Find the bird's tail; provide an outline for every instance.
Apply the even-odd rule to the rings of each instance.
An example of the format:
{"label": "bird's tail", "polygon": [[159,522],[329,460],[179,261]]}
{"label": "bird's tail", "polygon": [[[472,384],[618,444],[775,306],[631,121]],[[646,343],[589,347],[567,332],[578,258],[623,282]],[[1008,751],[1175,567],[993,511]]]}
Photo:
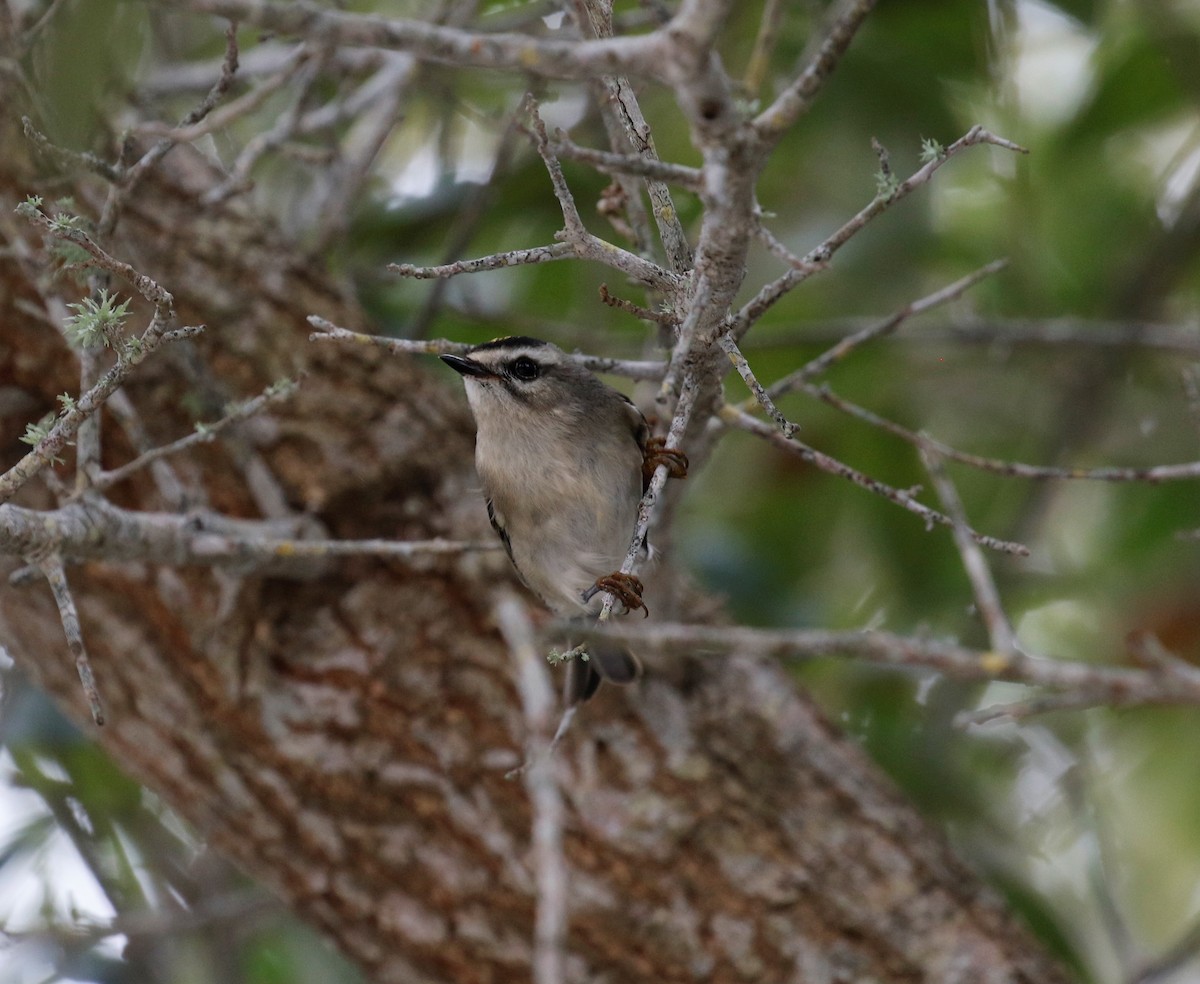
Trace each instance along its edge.
{"label": "bird's tail", "polygon": [[602,679],[625,685],[634,682],[642,673],[641,663],[629,650],[619,643],[608,641],[594,641],[587,644],[588,659],[576,657],[568,665],[563,698],[569,707],[587,700],[594,694]]}

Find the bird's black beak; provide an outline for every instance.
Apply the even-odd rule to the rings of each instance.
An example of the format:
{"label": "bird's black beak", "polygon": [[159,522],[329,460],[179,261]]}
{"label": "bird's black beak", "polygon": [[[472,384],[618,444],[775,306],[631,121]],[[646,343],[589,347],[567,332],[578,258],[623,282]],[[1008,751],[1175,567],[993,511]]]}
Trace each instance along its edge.
{"label": "bird's black beak", "polygon": [[463,376],[486,377],[492,377],[494,373],[478,361],[468,358],[448,354],[440,356],[441,360]]}

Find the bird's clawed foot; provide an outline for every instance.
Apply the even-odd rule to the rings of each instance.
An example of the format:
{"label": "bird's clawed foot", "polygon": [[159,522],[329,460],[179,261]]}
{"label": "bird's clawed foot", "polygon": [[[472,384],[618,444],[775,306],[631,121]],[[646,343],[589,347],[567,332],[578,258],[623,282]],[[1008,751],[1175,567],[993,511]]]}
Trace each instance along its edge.
{"label": "bird's clawed foot", "polygon": [[642,610],[645,618],[648,614],[648,610],[642,598],[643,584],[636,575],[619,572],[600,577],[583,595],[584,602],[589,601],[598,592],[605,591],[611,594],[622,603],[626,611]]}
{"label": "bird's clawed foot", "polygon": [[643,473],[646,480],[650,479],[659,465],[666,466],[669,477],[680,479],[687,477],[688,465],[688,457],[681,449],[666,447],[665,438],[661,437],[652,437],[646,441],[643,464]]}

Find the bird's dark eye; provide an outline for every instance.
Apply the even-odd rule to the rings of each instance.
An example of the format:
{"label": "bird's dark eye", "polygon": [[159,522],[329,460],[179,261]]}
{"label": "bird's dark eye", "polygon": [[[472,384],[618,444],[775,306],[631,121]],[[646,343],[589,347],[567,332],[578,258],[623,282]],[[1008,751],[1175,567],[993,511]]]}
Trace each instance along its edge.
{"label": "bird's dark eye", "polygon": [[510,368],[513,376],[524,381],[530,381],[535,379],[541,374],[541,368],[536,361],[526,356],[520,356],[511,363]]}

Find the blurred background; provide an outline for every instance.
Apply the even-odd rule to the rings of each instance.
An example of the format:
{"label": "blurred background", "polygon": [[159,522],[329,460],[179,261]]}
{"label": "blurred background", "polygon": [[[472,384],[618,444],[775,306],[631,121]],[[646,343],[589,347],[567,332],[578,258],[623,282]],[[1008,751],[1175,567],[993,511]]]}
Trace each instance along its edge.
{"label": "blurred background", "polygon": [[[1028,157],[984,145],[953,158],[930,183],[871,223],[821,273],[779,302],[743,346],[761,380],[774,380],[849,333],[1001,256],[1008,269],[834,367],[825,379],[838,394],[968,452],[1037,464],[1143,466],[1200,459],[1200,410],[1184,383],[1200,354],[1200,3],[1193,0],[909,0],[880,4],[815,107],[779,148],[758,189],[770,229],[796,254],[805,254],[874,197],[880,141],[901,179],[919,167],[923,139],[949,144],[977,123],[1029,149]],[[1085,710],[962,728],[962,712],[1028,696],[1014,684],[971,685],[829,660],[796,669],[800,678],[1079,975],[1100,984],[1200,981],[1200,710]],[[649,300],[605,270],[568,261],[444,281],[407,282],[385,272],[387,262],[429,264],[550,242],[562,221],[542,163],[512,123],[523,90],[498,74],[421,66],[406,91],[403,112],[350,114],[251,162],[252,188],[228,190],[269,213],[356,285],[380,333],[471,341],[522,332],[602,355],[653,355],[653,330],[597,300],[601,283],[641,304]],[[0,642],[0,981],[352,982],[357,974],[202,844],[148,792],[123,776],[14,671]],[[885,629],[988,646],[952,539],[885,501],[734,434],[688,485],[671,538],[671,560],[745,625]],[[1031,651],[1067,660],[1123,664],[1130,634],[1150,632],[1179,657],[1200,662],[1200,501],[1194,483],[1032,482],[950,466],[974,527],[1030,546],[1029,558],[989,557],[1020,641]],[[118,133],[141,119],[178,120],[217,77],[223,25],[134,2],[9,0],[24,24],[40,24],[23,66],[38,88],[38,125],[60,145],[110,156]],[[805,442],[898,488],[926,480],[912,447],[801,395],[783,403]],[[768,68],[751,59],[765,5],[737,3],[721,52],[751,109],[793,74],[827,4],[785,3]],[[585,89],[540,82],[543,115],[587,146],[608,146]],[[299,97],[286,85],[251,114],[202,141],[203,152],[235,168],[250,140]],[[662,159],[698,163],[670,97],[649,87],[639,93]],[[554,3],[477,3],[480,26],[562,28]],[[244,30],[237,96],[278,68],[291,46]],[[600,236],[628,244],[595,208],[608,179],[570,161],[564,167],[586,222]],[[339,6],[397,16],[427,17],[437,4],[361,0]],[[623,29],[640,31],[670,4],[618,2]],[[743,301],[783,269],[764,249],[752,257]],[[372,166],[352,182],[327,157],[332,142]],[[302,97],[309,110],[337,97],[337,79],[316,77]],[[696,199],[677,190],[674,203],[692,233],[700,216]],[[192,920],[152,916],[164,898],[185,902]]]}

